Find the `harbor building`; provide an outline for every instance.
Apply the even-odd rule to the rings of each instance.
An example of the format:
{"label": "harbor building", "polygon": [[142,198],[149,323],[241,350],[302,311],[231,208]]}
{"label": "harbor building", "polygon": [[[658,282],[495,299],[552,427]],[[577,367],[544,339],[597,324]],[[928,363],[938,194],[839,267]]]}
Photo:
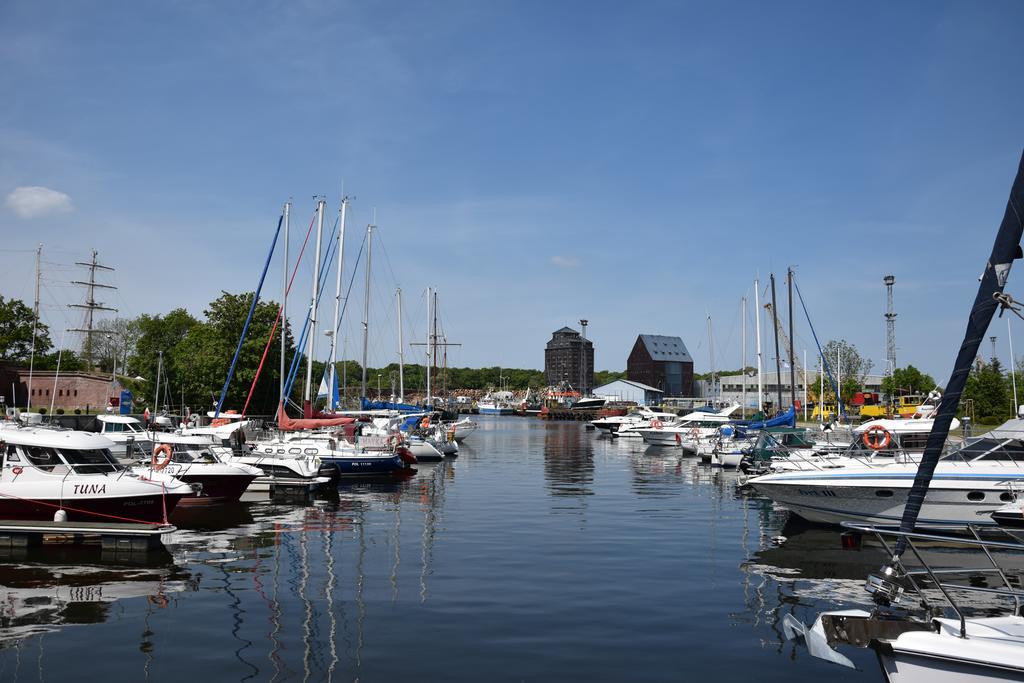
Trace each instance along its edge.
{"label": "harbor building", "polygon": [[660,404],[664,392],[656,388],[637,382],[625,379],[620,379],[594,388],[593,392],[594,396],[620,401],[632,402],[644,406],[652,406]]}
{"label": "harbor building", "polygon": [[693,396],[693,361],[681,337],[659,335],[639,334],[627,361],[626,375],[628,380],[656,388],[668,396]]}
{"label": "harbor building", "polygon": [[[32,373],[31,390],[29,386],[29,368],[17,366],[5,366],[0,369],[0,377],[4,377],[7,390],[0,393],[6,406],[24,409],[30,400],[33,411],[42,408],[72,412],[76,409],[87,410],[101,410],[108,406],[112,396],[120,398],[123,387],[108,374],[100,374],[73,371],[57,373],[51,370],[36,370]],[[15,394],[12,398],[11,389]]]}
{"label": "harbor building", "polygon": [[584,395],[588,395],[594,384],[594,344],[579,332],[567,326],[553,332],[551,340],[547,342],[545,353],[545,374],[547,385],[556,386],[564,382],[577,389]]}

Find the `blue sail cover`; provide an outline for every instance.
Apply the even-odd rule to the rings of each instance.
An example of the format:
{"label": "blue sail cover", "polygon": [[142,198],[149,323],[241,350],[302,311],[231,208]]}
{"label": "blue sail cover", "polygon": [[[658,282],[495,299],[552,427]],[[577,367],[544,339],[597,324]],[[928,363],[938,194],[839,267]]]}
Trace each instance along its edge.
{"label": "blue sail cover", "polygon": [[381,401],[371,401],[365,397],[361,399],[361,410],[367,411],[372,410],[393,410],[401,412],[424,412],[422,407],[407,404]]}
{"label": "blue sail cover", "polygon": [[796,423],[796,410],[792,405],[787,411],[771,419],[759,422],[751,423],[737,421],[733,422],[744,431],[755,431],[768,428],[786,426],[791,427],[795,427]]}

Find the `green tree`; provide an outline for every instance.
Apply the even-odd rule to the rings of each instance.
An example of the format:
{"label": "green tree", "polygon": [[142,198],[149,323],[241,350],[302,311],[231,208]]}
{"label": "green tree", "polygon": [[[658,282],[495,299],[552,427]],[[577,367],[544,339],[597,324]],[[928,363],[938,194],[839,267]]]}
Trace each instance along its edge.
{"label": "green tree", "polygon": [[0,360],[24,362],[29,360],[33,346],[33,328],[35,324],[35,354],[46,354],[52,347],[48,327],[40,322],[36,325],[33,310],[24,304],[21,300],[13,299],[6,300],[0,295]]}
{"label": "green tree", "polygon": [[[210,406],[218,399],[227,374],[252,301],[253,293],[231,294],[223,291],[221,296],[209,304],[204,312],[206,320],[191,327],[171,350],[168,377],[178,392],[184,391],[186,403],[195,410]],[[242,410],[261,361],[279,307],[277,303],[267,301],[257,303],[247,335],[240,352],[233,379],[228,390],[222,409]],[[269,352],[260,377],[254,388],[248,411],[252,414],[272,414],[276,408],[279,391],[278,341]],[[290,330],[285,326],[287,356],[290,363],[295,351]],[[313,374],[314,392],[319,385],[324,366],[318,363]],[[301,395],[302,379],[306,375],[301,371],[293,387],[293,397]],[[281,332],[280,325],[274,338],[279,341]]]}
{"label": "green tree", "polygon": [[201,324],[183,308],[177,308],[162,316],[145,314],[136,319],[139,335],[135,345],[135,351],[128,364],[133,371],[150,383],[150,391],[155,391],[155,384],[159,355],[161,351],[167,356],[171,356],[177,344],[184,340],[191,330]]}
{"label": "green tree", "polygon": [[990,363],[979,363],[975,365],[968,377],[963,394],[963,399],[973,401],[975,419],[984,423],[989,423],[1001,421],[1012,414],[1011,407],[1012,398],[1010,394],[1007,377],[1003,373],[997,359]]}
{"label": "green tree", "polygon": [[935,388],[936,384],[934,379],[929,375],[922,372],[912,365],[909,365],[905,368],[897,368],[892,375],[885,377],[882,382],[882,391],[890,397],[911,394],[925,394]]}

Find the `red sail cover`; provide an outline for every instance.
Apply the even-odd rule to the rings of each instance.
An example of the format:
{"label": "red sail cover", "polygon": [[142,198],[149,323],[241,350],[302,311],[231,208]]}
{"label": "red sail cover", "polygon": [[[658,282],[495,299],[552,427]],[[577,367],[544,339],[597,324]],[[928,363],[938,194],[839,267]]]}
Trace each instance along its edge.
{"label": "red sail cover", "polygon": [[289,418],[282,403],[279,407],[277,416],[278,428],[282,431],[294,431],[327,427],[340,426],[354,423],[357,420],[353,417],[316,418],[296,419]]}

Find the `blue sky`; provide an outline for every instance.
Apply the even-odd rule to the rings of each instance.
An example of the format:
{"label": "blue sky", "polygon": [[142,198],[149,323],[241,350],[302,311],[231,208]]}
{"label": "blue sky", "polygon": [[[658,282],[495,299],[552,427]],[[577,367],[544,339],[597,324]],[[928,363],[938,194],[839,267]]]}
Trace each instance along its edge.
{"label": "blue sky", "polygon": [[[50,3],[9,1],[0,6],[0,198],[0,294],[32,299],[32,248],[44,242],[44,315],[56,330],[79,322],[63,305],[81,300],[66,266],[97,248],[121,289],[107,299],[127,316],[184,306],[197,314],[220,292],[253,289],[283,202],[293,197],[295,226],[307,227],[317,194],[326,195],[333,220],[342,186],[353,197],[347,257],[356,254],[360,231],[376,216],[380,238],[373,287],[371,365],[396,358],[394,286],[405,292],[408,341],[425,334],[424,290],[438,288],[454,364],[543,367],[543,347],[553,330],[587,317],[599,368],[621,369],[637,333],[681,335],[702,371],[709,368],[706,317],[714,319],[716,366],[736,367],[740,360],[740,298],[753,296],[753,280],[793,265],[820,337],[849,339],[881,369],[885,352],[883,274],[895,273],[898,356],[945,381],[1024,143],[1020,2],[821,3],[817,2],[384,2]],[[363,298],[360,274],[345,335],[355,346]],[[805,322],[798,318],[797,350],[813,345]],[[274,263],[267,296],[279,299],[280,266]],[[308,276],[302,272],[292,302],[309,294]],[[1007,325],[995,329],[1004,358]]]}

